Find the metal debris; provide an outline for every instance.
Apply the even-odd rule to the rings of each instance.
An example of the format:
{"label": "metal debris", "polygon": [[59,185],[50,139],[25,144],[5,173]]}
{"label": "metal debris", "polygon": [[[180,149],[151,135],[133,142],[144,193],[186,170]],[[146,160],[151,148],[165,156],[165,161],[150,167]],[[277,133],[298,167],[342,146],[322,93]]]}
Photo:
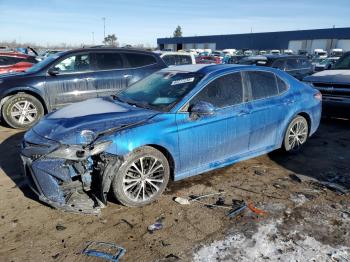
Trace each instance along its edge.
{"label": "metal debris", "polygon": [[247,204],[242,200],[234,200],[233,198],[232,203],[232,208],[231,210],[227,212],[227,216],[231,218],[233,218],[243,213],[246,208],[247,208]]}
{"label": "metal debris", "polygon": [[109,261],[118,262],[120,257],[121,257],[125,254],[126,250],[123,248],[113,243],[90,241],[92,242],[87,242],[87,246],[85,248],[82,252],[83,255],[101,258]]}
{"label": "metal debris", "polygon": [[164,227],[163,222],[165,218],[163,217],[159,218],[158,218],[154,224],[149,225],[147,229],[148,229],[148,232],[152,234],[153,233],[158,230],[162,229]]}

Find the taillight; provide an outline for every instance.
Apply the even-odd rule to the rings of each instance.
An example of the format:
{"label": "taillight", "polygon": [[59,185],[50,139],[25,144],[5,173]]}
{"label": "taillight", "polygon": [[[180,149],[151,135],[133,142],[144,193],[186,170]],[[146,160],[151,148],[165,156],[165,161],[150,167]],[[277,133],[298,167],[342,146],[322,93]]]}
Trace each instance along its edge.
{"label": "taillight", "polygon": [[320,92],[316,92],[318,93],[314,94],[314,98],[320,101],[322,101],[322,94]]}

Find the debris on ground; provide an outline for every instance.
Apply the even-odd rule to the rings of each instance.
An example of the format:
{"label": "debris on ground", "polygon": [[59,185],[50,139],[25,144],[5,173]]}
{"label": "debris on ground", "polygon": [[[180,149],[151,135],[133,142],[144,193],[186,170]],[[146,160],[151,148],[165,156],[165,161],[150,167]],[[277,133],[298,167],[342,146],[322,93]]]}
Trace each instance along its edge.
{"label": "debris on ground", "polygon": [[148,228],[147,227],[149,233],[151,234],[158,230],[162,229],[164,226],[163,222],[165,218],[163,217],[161,217],[157,219],[154,224],[149,225]]}
{"label": "debris on ground", "polygon": [[123,248],[113,243],[90,241],[92,242],[87,242],[87,244],[85,248],[81,253],[87,256],[95,257],[107,260],[109,261],[118,262],[120,257],[121,257],[125,254],[126,250]]}
{"label": "debris on ground", "polygon": [[243,213],[246,208],[247,208],[247,204],[242,200],[237,200],[233,199],[232,202],[232,208],[231,210],[227,212],[227,216],[231,218],[233,218]]}
{"label": "debris on ground", "polygon": [[249,209],[250,210],[254,213],[261,216],[266,216],[268,213],[266,211],[256,208],[252,202],[249,202],[247,206]]}
{"label": "debris on ground", "polygon": [[59,224],[56,225],[56,230],[58,231],[62,231],[66,229],[66,227],[59,223]]}
{"label": "debris on ground", "polygon": [[190,201],[188,199],[180,197],[177,197],[173,200],[176,202],[182,205],[189,205],[190,203]]}

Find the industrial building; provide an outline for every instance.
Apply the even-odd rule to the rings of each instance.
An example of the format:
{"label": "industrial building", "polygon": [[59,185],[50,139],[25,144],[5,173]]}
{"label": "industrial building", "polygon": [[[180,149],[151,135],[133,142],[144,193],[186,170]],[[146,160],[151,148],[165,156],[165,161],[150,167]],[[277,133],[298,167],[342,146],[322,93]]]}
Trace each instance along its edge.
{"label": "industrial building", "polygon": [[244,50],[248,49],[253,50],[270,50],[277,49],[279,50],[290,49],[297,53],[300,50],[307,50],[309,53],[316,49],[322,49],[328,51],[335,48],[340,48],[346,51],[350,51],[350,27],[345,28],[339,28],[317,29],[308,30],[286,31],[274,32],[256,33],[221,35],[219,35],[183,37],[169,38],[161,38],[157,39],[157,42],[159,49],[183,50],[194,49],[203,49],[208,48],[213,50],[234,49]]}

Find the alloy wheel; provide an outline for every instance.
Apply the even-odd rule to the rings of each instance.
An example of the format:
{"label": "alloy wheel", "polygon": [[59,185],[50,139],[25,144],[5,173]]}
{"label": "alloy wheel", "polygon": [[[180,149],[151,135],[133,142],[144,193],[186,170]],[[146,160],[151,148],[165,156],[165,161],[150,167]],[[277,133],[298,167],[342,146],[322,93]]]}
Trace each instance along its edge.
{"label": "alloy wheel", "polygon": [[20,101],[14,104],[13,105],[10,111],[10,116],[20,124],[23,125],[29,124],[35,121],[37,117],[38,111],[36,107],[32,102],[24,100],[25,101]]}
{"label": "alloy wheel", "polygon": [[160,160],[152,156],[145,156],[139,158],[132,163],[127,170],[123,178],[123,190],[126,195],[132,200],[138,202],[143,202],[148,200],[155,196],[159,191],[161,186],[164,182],[164,166]]}
{"label": "alloy wheel", "polygon": [[308,133],[308,129],[307,124],[305,119],[301,118],[296,120],[290,128],[289,130],[288,137],[288,145],[291,150],[295,150],[299,148],[300,146],[306,142]]}

